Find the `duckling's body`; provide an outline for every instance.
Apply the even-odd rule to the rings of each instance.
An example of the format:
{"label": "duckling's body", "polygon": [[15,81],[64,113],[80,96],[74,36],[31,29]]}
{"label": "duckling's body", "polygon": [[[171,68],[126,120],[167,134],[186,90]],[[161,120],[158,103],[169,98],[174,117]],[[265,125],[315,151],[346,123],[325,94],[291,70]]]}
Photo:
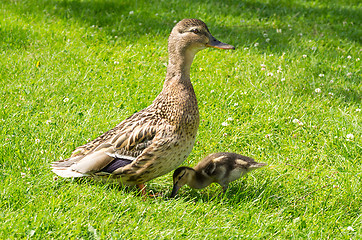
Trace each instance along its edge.
{"label": "duckling's body", "polygon": [[229,183],[238,179],[247,173],[255,169],[265,166],[265,163],[258,163],[252,158],[237,154],[235,153],[222,152],[218,153],[214,153],[209,155],[199,162],[194,168],[186,167],[179,167],[174,171],[173,178],[174,186],[170,197],[174,197],[179,189],[186,184],[195,189],[205,188],[214,182],[219,184],[223,187],[223,192],[226,192]]}
{"label": "duckling's body", "polygon": [[205,23],[196,19],[183,19],[173,29],[169,38],[169,63],[163,89],[150,106],[134,114],[120,123],[114,128],[108,131],[92,141],[75,149],[70,158],[52,163],[52,171],[63,177],[93,177],[99,179],[113,179],[125,185],[137,185],[142,186],[145,182],[169,172],[177,167],[187,158],[193,147],[199,124],[199,114],[196,96],[190,80],[190,67],[194,57],[197,52],[208,47],[227,49],[233,49],[232,46],[217,41],[210,33]]}

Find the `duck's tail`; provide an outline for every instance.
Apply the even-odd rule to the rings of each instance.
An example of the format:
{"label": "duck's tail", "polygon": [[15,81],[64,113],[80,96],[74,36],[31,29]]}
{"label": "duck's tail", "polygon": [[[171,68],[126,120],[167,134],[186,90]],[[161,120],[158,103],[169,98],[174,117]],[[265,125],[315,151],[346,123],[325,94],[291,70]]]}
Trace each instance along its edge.
{"label": "duck's tail", "polygon": [[81,173],[75,171],[68,167],[63,168],[53,167],[52,166],[52,171],[59,176],[65,178],[71,178],[84,177],[89,175]]}
{"label": "duck's tail", "polygon": [[75,162],[79,160],[85,156],[78,156],[76,157],[72,157],[68,159],[64,160],[56,161],[51,163],[51,167],[53,172],[59,176],[63,177],[64,178],[80,177],[89,176],[86,174],[84,174],[73,170],[70,166]]}

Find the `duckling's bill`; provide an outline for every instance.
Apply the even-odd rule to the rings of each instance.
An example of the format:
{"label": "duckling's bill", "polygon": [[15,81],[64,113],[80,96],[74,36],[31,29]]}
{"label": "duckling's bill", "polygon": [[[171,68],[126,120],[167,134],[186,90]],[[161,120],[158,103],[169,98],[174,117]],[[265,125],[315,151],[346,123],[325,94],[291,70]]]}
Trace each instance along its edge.
{"label": "duckling's bill", "polygon": [[176,195],[178,191],[181,187],[182,186],[179,186],[176,182],[173,186],[172,192],[171,193],[170,198],[174,198]]}

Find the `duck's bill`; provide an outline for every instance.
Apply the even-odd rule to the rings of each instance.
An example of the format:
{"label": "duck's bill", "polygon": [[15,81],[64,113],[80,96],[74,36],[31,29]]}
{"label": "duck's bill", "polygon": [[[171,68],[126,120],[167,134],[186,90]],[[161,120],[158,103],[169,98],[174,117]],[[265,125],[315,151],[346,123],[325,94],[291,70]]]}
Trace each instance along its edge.
{"label": "duck's bill", "polygon": [[180,188],[181,187],[176,184],[174,184],[170,197],[170,198],[174,198],[175,197],[177,193]]}
{"label": "duck's bill", "polygon": [[207,42],[206,46],[209,47],[220,49],[224,49],[229,50],[231,49],[234,50],[235,48],[234,46],[221,42],[214,38],[212,38],[212,39],[208,44]]}

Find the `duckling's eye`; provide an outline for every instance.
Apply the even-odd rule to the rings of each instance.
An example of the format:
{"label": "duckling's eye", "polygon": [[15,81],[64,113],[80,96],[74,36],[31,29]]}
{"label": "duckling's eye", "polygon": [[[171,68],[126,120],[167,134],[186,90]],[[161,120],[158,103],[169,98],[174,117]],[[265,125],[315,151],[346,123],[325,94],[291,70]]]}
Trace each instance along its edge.
{"label": "duckling's eye", "polygon": [[185,172],[180,176],[179,176],[178,180],[179,180],[184,176],[186,172]]}
{"label": "duckling's eye", "polygon": [[190,31],[196,34],[197,34],[201,32],[197,29],[193,29]]}

